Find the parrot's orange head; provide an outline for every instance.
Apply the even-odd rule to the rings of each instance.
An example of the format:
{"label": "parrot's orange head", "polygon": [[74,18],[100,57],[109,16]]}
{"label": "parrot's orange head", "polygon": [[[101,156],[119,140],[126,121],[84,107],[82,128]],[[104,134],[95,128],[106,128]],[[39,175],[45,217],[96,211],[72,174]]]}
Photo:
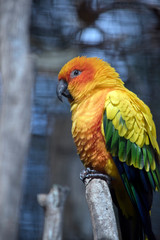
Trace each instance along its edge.
{"label": "parrot's orange head", "polygon": [[85,97],[89,96],[99,89],[118,87],[123,86],[123,82],[120,80],[119,75],[108,63],[98,58],[94,57],[90,58],[85,57],[81,56],[83,57],[77,57],[71,60],[64,65],[59,73],[58,77],[59,81],[57,88],[57,94],[60,100],[62,100],[62,95],[69,98],[70,101],[77,101],[83,99],[83,97]]}

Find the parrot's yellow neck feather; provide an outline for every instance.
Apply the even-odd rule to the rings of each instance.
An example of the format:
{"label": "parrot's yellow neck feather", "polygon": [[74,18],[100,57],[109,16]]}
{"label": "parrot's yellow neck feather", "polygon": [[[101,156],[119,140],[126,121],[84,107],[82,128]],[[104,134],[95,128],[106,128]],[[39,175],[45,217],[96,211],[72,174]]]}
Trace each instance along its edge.
{"label": "parrot's yellow neck feather", "polygon": [[96,75],[94,81],[87,83],[84,86],[83,84],[80,86],[76,86],[76,84],[72,85],[71,83],[69,86],[69,90],[74,99],[74,103],[80,103],[93,96],[94,95],[95,95],[100,91],[101,93],[104,89],[107,93],[108,92],[115,90],[120,90],[125,91],[126,87],[125,89],[124,84],[119,77],[111,78],[104,76],[99,77],[99,79],[96,79]]}

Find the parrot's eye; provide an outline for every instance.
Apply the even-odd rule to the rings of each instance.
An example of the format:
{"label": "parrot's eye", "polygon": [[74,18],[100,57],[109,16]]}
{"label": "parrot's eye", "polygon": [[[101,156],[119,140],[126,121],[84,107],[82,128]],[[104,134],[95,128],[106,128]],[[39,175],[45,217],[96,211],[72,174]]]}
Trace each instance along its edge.
{"label": "parrot's eye", "polygon": [[72,71],[70,75],[71,79],[72,78],[76,77],[81,74],[81,71],[76,69]]}

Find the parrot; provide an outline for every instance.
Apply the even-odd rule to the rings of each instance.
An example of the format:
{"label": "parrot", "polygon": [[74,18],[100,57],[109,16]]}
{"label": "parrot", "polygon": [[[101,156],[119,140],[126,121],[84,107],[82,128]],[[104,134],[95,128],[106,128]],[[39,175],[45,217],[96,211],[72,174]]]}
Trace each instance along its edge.
{"label": "parrot", "polygon": [[150,216],[154,191],[160,191],[160,172],[159,168],[160,160],[160,152],[157,140],[155,124],[149,107],[134,93],[126,88],[117,71],[107,62],[100,58],[94,57],[79,56],[72,59],[63,66],[58,74],[57,95],[62,102],[62,97],[67,97],[71,107],[72,135],[77,148],[77,152],[85,168],[97,171],[110,177],[110,190],[113,201],[118,209],[122,240],[154,240],[156,239],[152,229],[151,220]]}

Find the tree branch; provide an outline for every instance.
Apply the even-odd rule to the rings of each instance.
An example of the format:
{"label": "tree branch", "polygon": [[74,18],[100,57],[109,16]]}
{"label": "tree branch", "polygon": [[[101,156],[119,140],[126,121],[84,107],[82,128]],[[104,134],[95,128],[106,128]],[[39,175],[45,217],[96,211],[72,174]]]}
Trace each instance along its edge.
{"label": "tree branch", "polygon": [[93,228],[94,240],[118,240],[118,233],[117,228],[116,221],[113,208],[112,201],[109,188],[107,184],[104,180],[98,179],[85,179],[86,193],[86,197],[90,212],[91,216],[92,224]]}
{"label": "tree branch", "polygon": [[43,236],[43,240],[61,240],[62,238],[62,225],[64,205],[66,200],[67,194],[68,196],[69,189],[68,187],[64,187],[57,185],[53,185],[52,189],[50,190],[49,194],[38,194],[37,198],[40,205],[41,206],[45,209],[45,219]]}

